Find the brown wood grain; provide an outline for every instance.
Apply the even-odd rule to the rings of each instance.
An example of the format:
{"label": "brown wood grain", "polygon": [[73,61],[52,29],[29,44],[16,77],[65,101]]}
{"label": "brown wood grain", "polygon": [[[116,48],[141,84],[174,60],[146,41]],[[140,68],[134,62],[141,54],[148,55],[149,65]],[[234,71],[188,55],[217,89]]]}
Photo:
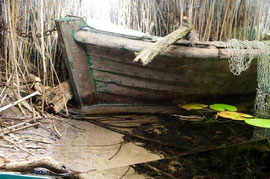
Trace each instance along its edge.
{"label": "brown wood grain", "polygon": [[90,77],[89,70],[87,62],[87,57],[86,57],[84,49],[77,45],[77,43],[73,40],[72,33],[73,31],[77,31],[83,24],[83,20],[80,18],[73,18],[73,20],[66,20],[65,18],[56,21],[57,30],[59,35],[60,43],[62,48],[65,61],[69,73],[69,77],[73,80],[71,80],[74,94],[77,101],[80,106],[86,105],[90,105],[96,103],[95,96],[95,90],[93,82]]}
{"label": "brown wood grain", "polygon": [[[90,33],[86,31],[78,31],[74,36],[76,40],[82,43],[92,45],[116,49],[125,49],[129,51],[135,52],[139,52],[146,48],[147,48],[153,44],[153,42],[148,42],[140,40],[129,39],[121,37],[106,35],[107,34]],[[163,52],[159,55],[168,56],[181,58],[185,58],[206,59],[226,59],[230,57],[232,53],[240,53],[235,50],[229,50],[221,48],[205,48],[191,47],[185,46],[171,45]],[[257,50],[242,49],[243,53],[248,55],[249,53],[253,53],[254,56],[259,55],[260,52]]]}
{"label": "brown wood grain", "polygon": [[164,81],[165,82],[184,83],[188,82],[186,78],[185,77],[185,73],[184,71],[180,71],[177,75],[176,73],[172,73],[165,69],[158,70],[154,69],[150,69],[142,66],[137,66],[133,64],[127,64],[115,61],[109,59],[105,59],[97,57],[92,57],[93,67],[94,71],[99,71],[115,73],[116,74],[129,76],[133,77],[144,78],[143,79]]}
{"label": "brown wood grain", "polygon": [[109,114],[120,113],[134,113],[153,114],[164,114],[179,113],[180,109],[178,107],[174,106],[164,106],[136,105],[95,105],[91,106],[87,106],[81,109],[70,109],[71,112],[74,112],[89,115]]}
{"label": "brown wood grain", "polygon": [[[139,40],[134,40],[102,34],[79,31],[75,34],[75,38],[80,41],[77,45],[71,37],[67,37],[68,43],[63,45],[72,58],[66,61],[70,67],[70,74],[73,79],[79,97],[83,96],[82,106],[88,106],[97,102],[95,99],[99,99],[99,103],[138,104],[148,104],[152,103],[163,104],[179,102],[197,102],[200,100],[220,99],[230,97],[238,98],[245,95],[255,93],[256,89],[256,61],[254,61],[249,69],[239,76],[235,76],[230,72],[227,58],[229,53],[234,53],[234,51],[229,52],[219,46],[219,44],[201,42],[200,46],[207,46],[210,48],[190,47],[186,42],[181,42],[183,46],[173,45],[169,47],[153,61],[146,66],[132,62],[135,57],[134,52],[139,52],[153,43]],[[89,64],[86,63],[87,59],[84,50],[85,48],[91,60],[91,73],[89,73]],[[69,22],[65,27],[63,24],[61,28],[70,28],[71,25],[73,29],[79,27]],[[96,87],[96,98],[93,98],[95,92],[94,87]],[[68,35],[67,30],[62,30]]]}

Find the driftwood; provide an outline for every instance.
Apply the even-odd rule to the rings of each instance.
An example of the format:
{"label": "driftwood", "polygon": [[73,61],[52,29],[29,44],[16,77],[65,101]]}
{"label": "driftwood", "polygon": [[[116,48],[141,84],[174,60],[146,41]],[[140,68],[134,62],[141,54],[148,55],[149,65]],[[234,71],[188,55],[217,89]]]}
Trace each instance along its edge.
{"label": "driftwood", "polygon": [[160,40],[155,43],[151,46],[146,49],[145,49],[138,54],[134,60],[134,62],[137,62],[141,60],[144,66],[145,65],[149,63],[158,55],[162,52],[169,46],[171,45],[178,40],[184,37],[188,33],[191,31],[192,27],[192,26],[188,24],[183,26],[182,26],[178,29]]}
{"label": "driftwood", "polygon": [[71,173],[71,171],[67,168],[53,159],[49,157],[36,157],[32,159],[26,159],[20,160],[10,161],[3,159],[2,160],[0,163],[0,169],[17,172],[31,172],[36,168],[45,168],[53,172],[58,173]]}

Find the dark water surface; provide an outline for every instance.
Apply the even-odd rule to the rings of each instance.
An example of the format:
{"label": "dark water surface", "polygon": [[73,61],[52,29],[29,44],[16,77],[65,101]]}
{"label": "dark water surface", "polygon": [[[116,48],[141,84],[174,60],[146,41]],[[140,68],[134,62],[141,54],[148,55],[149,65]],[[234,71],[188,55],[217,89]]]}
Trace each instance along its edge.
{"label": "dark water surface", "polygon": [[[137,172],[147,175],[153,178],[270,178],[270,143],[268,139],[270,135],[269,129],[260,128],[248,125],[243,121],[235,121],[221,118],[215,119],[216,112],[194,113],[197,115],[205,116],[204,120],[198,122],[186,121],[182,120],[177,116],[170,115],[150,116],[149,117],[137,115],[129,117],[119,117],[106,119],[102,119],[91,121],[96,124],[123,134],[125,142],[133,142],[156,154],[162,155],[164,159],[148,163],[138,164],[132,166]],[[186,113],[185,115],[190,115],[193,113]]]}
{"label": "dark water surface", "polygon": [[166,117],[162,116],[156,125],[150,123],[142,125],[134,129],[133,132],[137,136],[144,136],[146,140],[139,139],[134,137],[127,136],[127,140],[139,141],[143,143],[144,147],[153,152],[165,155],[165,159],[158,161],[134,166],[135,170],[140,173],[144,173],[155,178],[270,178],[270,144],[267,139],[270,133],[268,129],[257,128],[246,124],[241,121],[221,120],[217,120],[213,118],[207,119],[201,122],[193,122],[181,121],[175,117]]}

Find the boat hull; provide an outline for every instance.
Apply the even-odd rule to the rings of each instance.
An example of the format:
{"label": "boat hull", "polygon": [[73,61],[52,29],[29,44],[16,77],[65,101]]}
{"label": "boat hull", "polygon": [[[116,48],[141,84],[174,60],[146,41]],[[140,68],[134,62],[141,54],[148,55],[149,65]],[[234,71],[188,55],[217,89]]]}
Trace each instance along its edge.
{"label": "boat hull", "polygon": [[[79,49],[77,53],[79,56],[72,52],[68,52],[70,47],[65,47],[69,40],[65,40],[63,29],[61,32],[63,45],[67,52],[67,62],[70,73],[73,79],[74,87],[77,92],[77,97],[83,107],[94,104],[176,104],[190,102],[209,101],[227,99],[239,99],[246,96],[255,94],[256,90],[256,61],[252,63],[249,69],[238,76],[234,76],[230,71],[227,59],[219,56],[226,53],[216,48],[203,48],[173,45],[166,49],[163,53],[158,56],[149,64],[145,66],[139,63],[134,63],[135,53],[153,44],[147,41],[131,39],[103,34],[87,32],[82,30],[74,33],[74,38],[76,43],[72,42],[72,48]],[[76,70],[78,64],[85,64],[88,69]],[[83,76],[85,80],[80,80],[78,76]],[[82,95],[84,90],[90,94]],[[85,83],[90,83],[86,88]],[[206,54],[202,58],[201,53]],[[73,77],[77,75],[77,80]],[[82,58],[82,52],[85,57]],[[61,29],[61,25],[57,24]],[[70,29],[75,28],[74,25]]]}

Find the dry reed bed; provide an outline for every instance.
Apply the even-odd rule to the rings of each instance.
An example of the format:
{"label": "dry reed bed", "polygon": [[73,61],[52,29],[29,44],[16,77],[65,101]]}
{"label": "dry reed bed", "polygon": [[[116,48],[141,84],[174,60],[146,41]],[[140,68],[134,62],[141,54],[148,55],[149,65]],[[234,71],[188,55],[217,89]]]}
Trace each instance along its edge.
{"label": "dry reed bed", "polygon": [[234,38],[245,40],[262,39],[264,33],[269,32],[270,18],[269,20],[270,12],[270,1],[266,0],[154,0],[118,0],[117,8],[114,9],[114,22],[120,25],[123,25],[127,27],[155,35],[164,36],[173,31],[181,24],[182,24],[183,16],[187,16],[200,36],[200,40],[223,40]]}

